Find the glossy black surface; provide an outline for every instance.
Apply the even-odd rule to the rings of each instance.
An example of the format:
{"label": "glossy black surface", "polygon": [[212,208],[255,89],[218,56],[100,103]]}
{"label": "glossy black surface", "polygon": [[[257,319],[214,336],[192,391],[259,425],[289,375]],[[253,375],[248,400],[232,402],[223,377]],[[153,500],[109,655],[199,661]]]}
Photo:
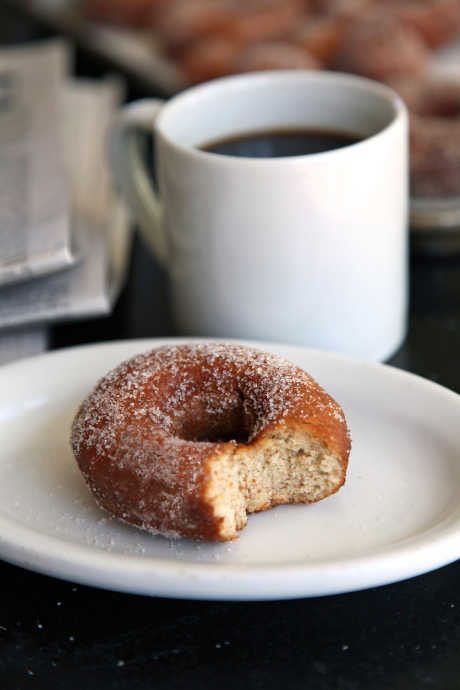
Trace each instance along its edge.
{"label": "glossy black surface", "polygon": [[[460,562],[403,582],[361,592],[331,597],[267,603],[214,603],[141,597],[99,590],[49,578],[0,562],[0,690],[191,690],[204,688],[262,690],[424,690],[457,690],[460,686]],[[411,259],[411,298],[410,325],[407,340],[390,363],[422,375],[460,393],[460,258],[433,260]],[[52,332],[52,347],[123,338],[174,335],[167,302],[167,277],[149,255],[140,240],[136,238],[129,280],[112,317],[56,327]],[[20,31],[34,33],[35,28],[19,22]],[[0,37],[4,26],[0,4]],[[89,65],[83,55],[79,65]]]}
{"label": "glossy black surface", "polygon": [[[31,688],[72,690],[140,689],[178,689],[201,688],[210,683],[225,690],[242,684],[250,690],[279,687],[320,690],[417,690],[421,688],[460,689],[460,562],[398,584],[334,597],[263,603],[215,603],[149,598],[109,592],[60,581],[0,563],[0,687],[9,690]],[[391,363],[427,377],[460,392],[460,261],[428,262],[413,259],[411,283],[411,320],[408,338]],[[53,328],[52,347],[127,337],[155,337],[175,334],[167,310],[167,278],[147,253],[141,241],[136,238],[129,281],[114,314],[110,318]]]}

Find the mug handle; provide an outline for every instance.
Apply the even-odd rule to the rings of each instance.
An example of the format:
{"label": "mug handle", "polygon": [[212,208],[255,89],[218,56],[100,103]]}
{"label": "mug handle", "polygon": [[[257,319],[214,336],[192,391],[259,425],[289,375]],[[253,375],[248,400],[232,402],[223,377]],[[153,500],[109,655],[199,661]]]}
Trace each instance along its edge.
{"label": "mug handle", "polygon": [[167,255],[167,244],[162,221],[163,211],[161,202],[154,188],[152,177],[146,165],[141,149],[139,138],[139,132],[153,133],[154,120],[165,103],[160,99],[144,99],[128,105],[121,109],[110,128],[108,139],[108,152],[110,168],[113,176],[122,196],[133,213],[146,240],[160,262],[166,265]]}

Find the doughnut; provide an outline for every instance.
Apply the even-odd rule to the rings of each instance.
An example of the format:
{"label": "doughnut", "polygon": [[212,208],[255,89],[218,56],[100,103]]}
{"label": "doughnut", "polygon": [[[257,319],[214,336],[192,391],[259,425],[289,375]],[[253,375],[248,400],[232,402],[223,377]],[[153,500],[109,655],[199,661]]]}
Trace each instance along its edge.
{"label": "doughnut", "polygon": [[366,11],[373,0],[312,0],[312,8],[315,14],[338,17],[362,16]]}
{"label": "doughnut", "polygon": [[83,8],[85,15],[90,19],[101,22],[108,23],[125,27],[151,27],[154,9],[168,1],[166,0],[85,0]]}
{"label": "doughnut", "polygon": [[172,55],[180,55],[186,47],[200,39],[224,30],[234,11],[234,0],[174,0],[161,11],[156,18],[154,28],[166,51]]}
{"label": "doughnut", "polygon": [[390,14],[377,12],[366,17],[349,23],[337,55],[334,61],[334,67],[341,71],[354,73],[370,78],[383,81],[405,75],[421,74],[427,69],[428,57],[428,49],[422,39],[416,31],[404,25],[397,19]]}
{"label": "doughnut", "polygon": [[182,73],[188,82],[193,83],[197,83],[234,73],[235,69],[236,61],[241,49],[239,42],[224,37],[216,36],[203,39],[193,44],[179,59],[178,65]]}
{"label": "doughnut", "polygon": [[156,28],[167,50],[172,54],[181,54],[186,47],[196,44],[198,40],[213,37],[221,37],[246,43],[280,37],[289,31],[303,11],[301,0],[247,0],[243,3],[238,0],[176,0],[158,16]]}
{"label": "doughnut", "polygon": [[440,118],[444,120],[455,120],[460,118],[460,82],[436,77],[426,77],[419,79],[402,79],[391,81],[390,84],[404,100],[411,114],[426,117]]}
{"label": "doughnut", "polygon": [[292,29],[298,19],[303,16],[303,8],[300,0],[245,0],[245,2],[235,2],[233,15],[224,28],[225,35],[230,38],[248,43],[283,37]]}
{"label": "doughnut", "polygon": [[234,73],[272,69],[318,69],[321,63],[302,46],[292,43],[277,41],[264,42],[253,45],[246,45],[237,40],[218,36],[213,36],[193,44],[179,59],[178,64],[183,75],[191,83],[197,83]]}
{"label": "doughnut", "polygon": [[236,62],[236,72],[246,72],[279,69],[320,69],[321,63],[306,50],[300,46],[286,41],[278,41],[268,42],[269,41],[258,44],[250,45],[240,53]]}
{"label": "doughnut", "polygon": [[386,10],[393,13],[405,24],[418,31],[429,47],[433,49],[438,47],[455,37],[460,31],[460,0],[391,0],[385,4]]}
{"label": "doughnut", "polygon": [[197,343],[161,347],[128,360],[106,375],[81,405],[72,424],[71,443],[77,463],[98,504],[116,518],[154,534],[214,541],[234,540],[246,525],[248,513],[266,510],[283,503],[314,503],[334,493],[344,484],[350,449],[350,439],[344,415],[340,407],[305,371],[276,355],[234,344]]}
{"label": "doughnut", "polygon": [[389,83],[405,101],[410,113],[410,169],[411,195],[416,198],[440,198],[460,196],[460,86],[458,82],[427,78],[416,80],[400,80]]}
{"label": "doughnut", "polygon": [[297,24],[295,29],[290,36],[291,40],[305,49],[311,55],[322,63],[326,64],[333,60],[338,52],[345,31],[345,27],[341,19],[330,17],[308,17]]}
{"label": "doughnut", "polygon": [[460,197],[460,120],[450,121],[439,118],[422,118],[414,116],[411,120],[410,141],[410,175],[411,197],[416,198],[438,198]]}

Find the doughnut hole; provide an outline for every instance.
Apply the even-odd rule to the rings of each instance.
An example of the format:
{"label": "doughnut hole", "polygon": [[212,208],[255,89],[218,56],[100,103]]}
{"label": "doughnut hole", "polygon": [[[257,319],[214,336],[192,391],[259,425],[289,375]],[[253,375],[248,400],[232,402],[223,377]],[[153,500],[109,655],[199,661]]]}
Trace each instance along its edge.
{"label": "doughnut hole", "polygon": [[235,395],[228,395],[224,398],[199,398],[189,401],[187,416],[180,420],[179,425],[174,428],[174,434],[179,438],[186,441],[210,443],[235,443],[247,444],[252,431],[254,415],[244,404],[244,397],[237,391]]}

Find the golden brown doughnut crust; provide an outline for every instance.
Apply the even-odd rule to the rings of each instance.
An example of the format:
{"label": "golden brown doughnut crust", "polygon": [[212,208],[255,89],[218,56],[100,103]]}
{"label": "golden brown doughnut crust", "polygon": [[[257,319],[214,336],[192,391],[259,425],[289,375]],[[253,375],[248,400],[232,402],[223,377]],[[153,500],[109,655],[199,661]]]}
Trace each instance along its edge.
{"label": "golden brown doughnut crust", "polygon": [[[203,343],[162,347],[134,357],[106,375],[82,404],[72,425],[71,444],[81,470],[98,503],[116,517],[154,533],[211,540],[223,540],[237,535],[225,536],[222,530],[222,518],[208,497],[216,459],[235,464],[244,460],[246,451],[269,447],[280,434],[307,434],[313,443],[337,459],[339,469],[327,493],[334,493],[344,482],[351,442],[341,407],[303,370],[275,355],[234,344]],[[325,496],[310,493],[290,502],[311,502]],[[286,500],[275,496],[268,503],[248,510],[261,510]]]}

